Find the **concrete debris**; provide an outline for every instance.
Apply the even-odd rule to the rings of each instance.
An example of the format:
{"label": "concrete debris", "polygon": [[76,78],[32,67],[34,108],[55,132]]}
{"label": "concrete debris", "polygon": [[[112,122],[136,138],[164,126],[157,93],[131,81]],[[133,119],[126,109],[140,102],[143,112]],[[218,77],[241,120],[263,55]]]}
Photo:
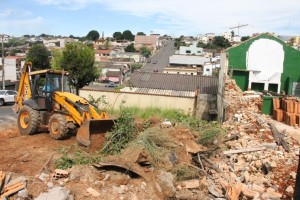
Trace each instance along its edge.
{"label": "concrete debris", "polygon": [[165,121],[161,123],[160,126],[162,128],[169,128],[173,127],[172,123],[169,121]]}
{"label": "concrete debris", "polygon": [[90,188],[87,189],[87,192],[91,194],[92,196],[96,197],[100,196],[100,193],[98,192],[94,189],[90,187]]}
{"label": "concrete debris", "polygon": [[28,191],[25,187],[25,189],[19,191],[18,193],[18,197],[23,198],[27,198],[28,196]]}
{"label": "concrete debris", "polygon": [[48,181],[50,177],[49,174],[42,173],[37,177],[42,181],[44,182]]}
{"label": "concrete debris", "polygon": [[34,200],[47,200],[51,199],[60,200],[72,200],[74,199],[72,195],[70,195],[70,191],[68,189],[58,186],[49,190],[48,192],[42,193]]}
{"label": "concrete debris", "polygon": [[156,177],[158,185],[163,193],[166,197],[173,197],[175,194],[176,190],[173,183],[174,182],[172,174],[170,172],[160,171],[159,175]]}
{"label": "concrete debris", "polygon": [[[222,173],[209,173],[211,184],[208,183],[208,191],[216,197],[220,198],[224,195],[229,199],[237,199],[238,195],[253,199],[280,199],[284,196],[284,199],[291,199],[293,194],[293,187],[288,185],[295,182],[296,175],[295,170],[297,165],[299,146],[297,141],[292,138],[287,134],[283,136],[279,134],[280,143],[276,137],[278,134],[274,137],[274,121],[268,116],[261,114],[262,100],[259,95],[248,92],[243,93],[238,87],[233,80],[227,78],[225,84],[226,119],[222,126],[228,130],[228,134],[223,141],[225,151],[222,153],[226,156],[221,156],[213,161],[222,169]],[[286,142],[282,145],[283,137]],[[289,177],[289,182],[286,181]],[[285,191],[281,193],[278,191]]]}

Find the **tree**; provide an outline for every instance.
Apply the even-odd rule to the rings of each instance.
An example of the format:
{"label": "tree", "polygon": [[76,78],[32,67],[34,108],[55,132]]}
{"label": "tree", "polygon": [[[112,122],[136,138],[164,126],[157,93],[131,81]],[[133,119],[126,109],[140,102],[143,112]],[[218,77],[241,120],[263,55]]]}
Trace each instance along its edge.
{"label": "tree", "polygon": [[145,33],[141,32],[137,32],[137,35],[147,35]]}
{"label": "tree", "polygon": [[98,40],[99,36],[100,36],[98,32],[99,31],[93,30],[92,30],[87,34],[86,38],[92,41],[94,41]]}
{"label": "tree", "polygon": [[125,47],[124,51],[127,52],[136,52],[136,50],[133,43],[131,43],[131,44]]}
{"label": "tree", "polygon": [[140,54],[147,58],[151,55],[151,53],[150,48],[149,50],[146,46],[142,46],[140,49]]}
{"label": "tree", "polygon": [[134,39],[134,36],[130,30],[125,30],[122,35],[123,35],[124,39],[131,41],[135,40]]}
{"label": "tree", "polygon": [[113,38],[117,39],[115,40],[120,40],[124,39],[123,36],[121,32],[116,32],[113,34]]}
{"label": "tree", "polygon": [[60,64],[61,66],[61,61],[63,57],[63,55],[62,50],[56,50],[58,49],[52,51],[52,56],[53,54],[51,61],[51,68],[54,69],[61,69]]}
{"label": "tree", "polygon": [[85,86],[96,79],[99,75],[99,73],[97,69],[94,65],[95,58],[95,54],[94,49],[80,42],[76,42],[78,43],[72,43],[66,44],[66,48],[65,48],[62,53],[62,57],[59,67],[71,73],[71,83],[76,89],[76,93],[78,96],[79,92],[79,89]]}
{"label": "tree", "polygon": [[34,45],[30,48],[28,53],[27,56],[27,61],[33,62],[32,63],[34,71],[35,70],[47,69],[50,68],[50,58],[51,54],[48,50],[44,45],[38,44],[40,45]]}
{"label": "tree", "polygon": [[231,37],[234,37],[235,35],[234,31],[232,29],[231,33]]}
{"label": "tree", "polygon": [[243,36],[241,39],[241,41],[244,41],[250,39],[250,36]]}
{"label": "tree", "polygon": [[111,45],[111,43],[109,39],[110,38],[106,38],[104,43],[104,47],[105,49],[109,49]]}
{"label": "tree", "polygon": [[216,47],[225,48],[230,47],[231,45],[229,41],[222,36],[218,36],[214,37],[212,44],[213,43]]}

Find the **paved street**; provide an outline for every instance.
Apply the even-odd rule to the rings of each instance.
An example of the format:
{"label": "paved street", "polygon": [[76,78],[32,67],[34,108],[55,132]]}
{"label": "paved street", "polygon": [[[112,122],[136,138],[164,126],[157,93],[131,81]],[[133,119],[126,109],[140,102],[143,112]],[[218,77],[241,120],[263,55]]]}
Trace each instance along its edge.
{"label": "paved street", "polygon": [[17,114],[15,114],[12,110],[12,106],[10,105],[6,105],[8,106],[4,106],[0,107],[0,126],[5,124],[14,123],[17,121]]}
{"label": "paved street", "polygon": [[[157,69],[159,73],[160,72],[163,72],[163,69],[167,66],[169,65],[169,56],[173,55],[175,52],[176,48],[174,45],[174,41],[170,41],[167,45],[167,46],[162,47],[157,53],[157,54],[152,56],[150,59],[151,59],[151,63],[146,63],[141,69],[141,71],[146,72],[153,72],[153,70]],[[153,65],[153,61],[157,61],[157,63]]]}

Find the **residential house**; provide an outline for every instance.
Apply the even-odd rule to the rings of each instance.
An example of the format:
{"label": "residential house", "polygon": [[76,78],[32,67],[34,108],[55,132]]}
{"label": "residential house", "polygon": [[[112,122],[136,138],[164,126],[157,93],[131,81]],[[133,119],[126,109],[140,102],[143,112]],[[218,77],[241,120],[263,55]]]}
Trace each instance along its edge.
{"label": "residential house", "polygon": [[136,35],[135,38],[135,43],[134,45],[136,49],[139,49],[143,46],[145,46],[153,51],[155,51],[157,49],[158,45],[158,41],[157,37],[152,35],[153,36],[140,35]]}
{"label": "residential house", "polygon": [[196,71],[201,74],[202,74],[203,70],[203,65],[204,67],[205,62],[209,62],[210,60],[210,58],[208,58],[201,56],[183,55],[173,55],[169,57],[169,61],[170,67],[190,67],[199,68],[199,71]]}
{"label": "residential house", "polygon": [[[21,67],[25,60],[25,56],[6,56],[4,61],[5,71],[5,80],[12,81],[16,81],[19,79],[20,75]],[[0,74],[2,74],[2,65],[1,67]],[[2,80],[2,75],[1,78]]]}
{"label": "residential house", "polygon": [[198,42],[202,42],[202,43],[206,44],[210,42],[212,42],[212,41],[215,36],[215,34],[213,33],[208,33],[204,34],[201,34],[197,36],[197,40]]}
{"label": "residential house", "polygon": [[197,43],[195,42],[190,45],[188,46],[181,46],[179,47],[179,51],[176,52],[176,54],[183,55],[203,55],[203,48],[199,47],[197,47]]}
{"label": "residential house", "polygon": [[221,33],[221,35],[222,36],[229,41],[232,41],[232,33],[230,32],[225,32]]}
{"label": "residential house", "polygon": [[190,67],[165,67],[163,71],[163,73],[172,74],[176,74],[191,75],[196,75],[200,73],[198,73],[199,69],[198,68]]}
{"label": "residential house", "polygon": [[120,53],[116,53],[115,57],[118,58],[128,58],[133,59],[135,63],[140,63],[142,61],[141,54],[136,52],[118,52]]}
{"label": "residential house", "polygon": [[243,42],[237,46],[226,49],[221,57],[221,62],[226,72],[228,72],[236,82],[241,89],[244,90],[250,89],[259,91],[264,90],[274,91],[279,93],[284,92],[289,95],[300,95],[300,91],[297,90],[300,85],[300,51],[297,50],[288,45],[283,41],[273,35],[274,34],[264,33]]}
{"label": "residential house", "polygon": [[232,37],[230,42],[237,43],[241,42],[241,36],[236,35]]}
{"label": "residential house", "polygon": [[116,52],[113,50],[107,49],[109,50],[95,50],[95,61],[97,61],[101,62],[103,59],[104,58],[110,58],[114,56],[115,56]]}

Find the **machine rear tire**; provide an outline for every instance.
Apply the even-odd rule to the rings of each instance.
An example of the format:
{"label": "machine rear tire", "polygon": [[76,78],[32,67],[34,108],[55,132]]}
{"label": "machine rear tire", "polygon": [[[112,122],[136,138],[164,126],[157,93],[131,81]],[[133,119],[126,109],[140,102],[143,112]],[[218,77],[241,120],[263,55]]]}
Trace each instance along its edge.
{"label": "machine rear tire", "polygon": [[24,105],[20,110],[18,116],[18,122],[17,120],[19,130],[22,135],[31,135],[37,132],[40,125],[40,117],[39,112],[26,105]]}
{"label": "machine rear tire", "polygon": [[65,116],[61,114],[53,114],[50,118],[49,122],[49,126],[48,127],[51,138],[58,140],[62,139],[66,136],[68,132],[67,121]]}

